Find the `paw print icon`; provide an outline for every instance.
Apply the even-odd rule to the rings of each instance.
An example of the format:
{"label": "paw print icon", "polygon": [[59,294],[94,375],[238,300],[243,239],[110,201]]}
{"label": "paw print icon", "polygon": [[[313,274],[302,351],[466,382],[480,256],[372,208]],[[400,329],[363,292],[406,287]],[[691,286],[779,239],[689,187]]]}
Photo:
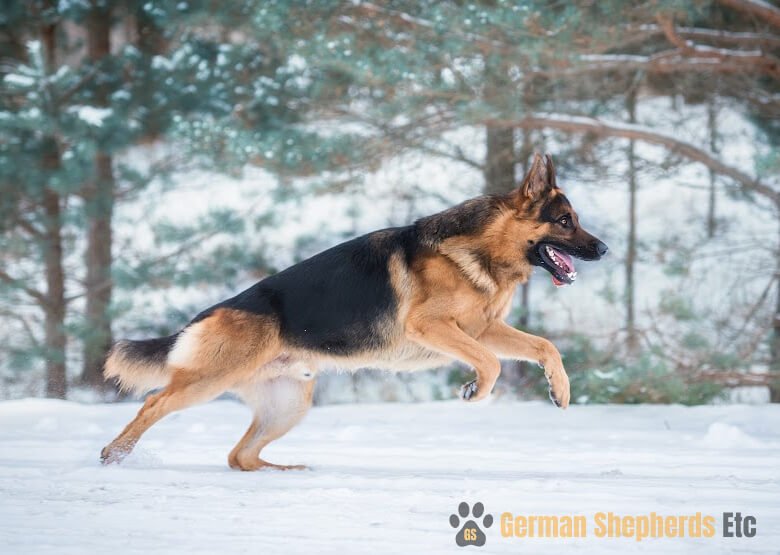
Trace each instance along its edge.
{"label": "paw print icon", "polygon": [[[470,545],[479,546],[485,545],[486,541],[486,535],[478,523],[484,512],[484,507],[481,502],[477,502],[471,507],[465,502],[461,502],[458,507],[458,514],[452,514],[449,518],[450,525],[454,528],[460,528],[456,534],[455,539],[457,545],[463,547]],[[490,528],[493,523],[493,518],[491,514],[487,514],[481,519],[482,525],[485,529]]]}

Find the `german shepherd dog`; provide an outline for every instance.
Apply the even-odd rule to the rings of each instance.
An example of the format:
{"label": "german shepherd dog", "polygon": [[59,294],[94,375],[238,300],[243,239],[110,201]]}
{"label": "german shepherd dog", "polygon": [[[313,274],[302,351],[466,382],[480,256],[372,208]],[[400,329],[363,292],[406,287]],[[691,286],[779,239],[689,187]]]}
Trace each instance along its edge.
{"label": "german shepherd dog", "polygon": [[550,397],[557,406],[567,408],[570,400],[569,381],[558,350],[546,339],[518,331],[504,322],[517,284],[527,281],[535,265],[547,269],[556,285],[571,284],[577,277],[571,257],[595,261],[607,252],[607,246],[580,226],[576,212],[558,187],[551,157],[536,154],[530,171],[517,189],[507,194],[478,197],[407,226],[376,231],[335,246],[259,282],[243,292],[200,313],[182,331],[164,338],[118,341],[106,360],[105,377],[117,379],[122,387],[140,392],[163,388],[148,397],[134,420],[102,451],[101,460],[106,464],[124,459],[148,428],[169,413],[232,391],[255,412],[250,426],[228,457],[230,467],[247,471],[265,468],[296,468],[269,463],[258,457],[265,445],[285,434],[301,420],[311,405],[314,379],[320,368],[381,368],[404,371],[436,367],[456,359],[472,366],[477,378],[461,387],[461,397],[468,402],[488,397],[500,372],[499,357],[539,362],[550,385]]}

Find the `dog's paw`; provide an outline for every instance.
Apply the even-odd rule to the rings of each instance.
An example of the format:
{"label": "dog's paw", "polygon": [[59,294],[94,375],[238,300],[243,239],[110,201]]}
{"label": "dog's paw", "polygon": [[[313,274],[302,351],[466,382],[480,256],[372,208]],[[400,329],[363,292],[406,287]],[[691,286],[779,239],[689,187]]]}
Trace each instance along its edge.
{"label": "dog's paw", "polygon": [[487,398],[490,394],[495,383],[495,379],[489,386],[476,380],[474,380],[462,386],[460,392],[460,396],[463,400],[471,402],[478,401]]}
{"label": "dog's paw", "polygon": [[460,396],[464,401],[476,400],[477,393],[478,391],[477,382],[478,381],[474,380],[467,383],[462,386],[460,392]]}
{"label": "dog's paw", "polygon": [[569,406],[570,398],[570,385],[568,377],[565,371],[561,370],[546,376],[549,384],[549,396],[552,402],[558,407],[565,409]]}
{"label": "dog's paw", "polygon": [[121,462],[131,452],[127,449],[110,444],[102,449],[100,456],[100,462],[104,465]]}

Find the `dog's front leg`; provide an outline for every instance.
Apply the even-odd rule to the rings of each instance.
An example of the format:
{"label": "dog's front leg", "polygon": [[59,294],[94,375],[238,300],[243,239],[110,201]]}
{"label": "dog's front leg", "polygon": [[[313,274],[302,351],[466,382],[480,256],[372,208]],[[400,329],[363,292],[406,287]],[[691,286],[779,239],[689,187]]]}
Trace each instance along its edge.
{"label": "dog's front leg", "polygon": [[425,319],[410,319],[406,327],[406,334],[409,339],[427,348],[458,359],[472,366],[477,374],[477,379],[466,384],[461,388],[461,396],[464,400],[471,401],[481,400],[489,395],[492,390],[501,371],[500,363],[497,357],[477,341],[461,330],[454,319],[443,319],[439,320]]}
{"label": "dog's front leg", "polygon": [[499,357],[538,362],[544,369],[545,375],[550,385],[550,397],[556,405],[565,408],[569,405],[570,397],[570,389],[569,380],[563,365],[559,351],[549,340],[520,331],[499,320],[492,323],[487,328],[478,338],[479,342],[489,349]]}

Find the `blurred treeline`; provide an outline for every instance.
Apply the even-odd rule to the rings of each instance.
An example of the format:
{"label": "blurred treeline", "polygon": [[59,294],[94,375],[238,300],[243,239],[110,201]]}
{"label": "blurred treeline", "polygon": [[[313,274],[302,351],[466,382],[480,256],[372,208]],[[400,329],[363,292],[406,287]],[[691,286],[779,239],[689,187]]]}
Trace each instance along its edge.
{"label": "blurred treeline", "polygon": [[[780,207],[780,6],[749,0],[549,2],[430,2],[130,0],[2,0],[0,15],[0,317],[0,375],[8,387],[18,384],[53,397],[65,397],[69,387],[104,389],[100,367],[118,324],[133,308],[117,300],[121,292],[240,281],[278,269],[260,248],[247,249],[247,236],[261,236],[273,223],[273,206],[251,216],[223,210],[192,222],[155,228],[159,252],[140,255],[131,242],[117,243],[115,214],[150,193],[151,182],[180,188],[184,170],[236,176],[257,167],[278,179],[280,197],[359,193],[363,177],[402,154],[412,152],[476,172],[485,193],[512,189],[533,152],[553,149],[562,173],[596,183],[606,174],[622,182],[620,219],[625,230],[610,262],[619,268],[619,290],[603,290],[601,301],[618,306],[619,321],[609,338],[593,337],[587,321],[578,321],[557,338],[574,376],[575,399],[597,401],[705,402],[734,385],[770,386],[772,401],[780,401],[770,370],[780,371],[780,282],[778,278]],[[725,316],[668,294],[655,315],[674,324],[640,318],[636,292],[645,244],[637,229],[644,212],[639,193],[642,176],[669,175],[690,165],[706,169],[693,187],[701,190],[703,210],[690,211],[697,232],[665,246],[670,259],[659,261],[670,273],[691,274],[684,257],[702,248],[718,262],[718,252],[746,249],[754,267],[734,266],[759,280]],[[723,154],[732,138],[720,115],[737,113],[750,129],[748,163]],[[502,388],[515,393],[534,388],[541,373],[515,363],[506,367]],[[547,324],[523,286],[513,323],[543,333]],[[744,218],[767,222],[771,233],[750,246],[731,241]],[[666,99],[675,128],[637,119],[643,105]],[[194,314],[171,313],[168,320],[141,331],[148,335],[168,333]],[[674,131],[693,120],[703,140],[691,142]],[[661,159],[643,157],[641,147],[654,144]],[[464,128],[472,131],[466,144],[454,137]],[[711,296],[712,304],[731,293],[720,289]],[[424,186],[404,193],[410,198],[425,194]],[[207,239],[219,235],[225,240],[206,249]],[[322,247],[339,238],[316,238]],[[717,203],[726,196],[728,213]]]}

